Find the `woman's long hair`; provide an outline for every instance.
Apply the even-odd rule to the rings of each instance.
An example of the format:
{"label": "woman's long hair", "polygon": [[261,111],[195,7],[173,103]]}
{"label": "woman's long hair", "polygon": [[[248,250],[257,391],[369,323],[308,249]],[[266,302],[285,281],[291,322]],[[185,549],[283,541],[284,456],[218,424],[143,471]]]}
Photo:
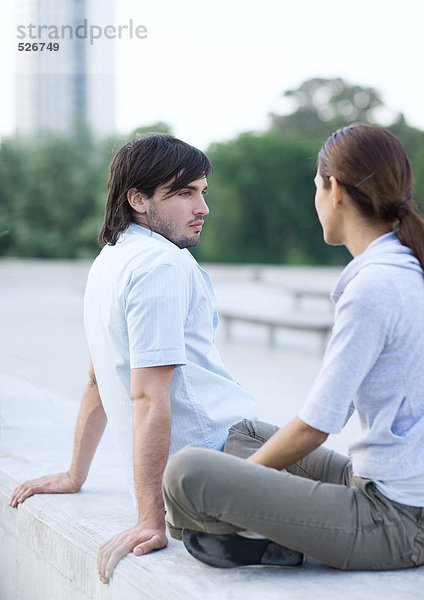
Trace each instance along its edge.
{"label": "woman's long hair", "polygon": [[362,214],[368,218],[393,224],[402,243],[412,250],[424,268],[424,220],[420,214],[418,206],[412,196],[413,178],[411,164],[399,139],[387,130],[376,125],[357,123],[345,127],[332,134],[323,145],[318,156],[318,171],[324,181],[324,186],[328,188],[330,176],[334,176],[337,181],[342,184]]}

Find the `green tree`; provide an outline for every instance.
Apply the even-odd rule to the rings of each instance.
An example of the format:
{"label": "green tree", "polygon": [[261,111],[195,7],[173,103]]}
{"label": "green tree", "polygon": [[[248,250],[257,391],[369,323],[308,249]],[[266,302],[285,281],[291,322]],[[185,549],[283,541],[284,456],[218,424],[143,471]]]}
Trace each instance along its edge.
{"label": "green tree", "polygon": [[0,147],[0,255],[13,255],[17,241],[17,223],[20,210],[19,204],[21,195],[26,195],[28,181],[27,177],[26,148],[18,142],[11,140],[4,140]]}
{"label": "green tree", "polygon": [[20,256],[70,258],[91,257],[98,252],[97,238],[103,216],[107,190],[108,165],[113,155],[123,144],[137,135],[155,131],[169,132],[170,128],[164,123],[156,123],[147,127],[139,128],[129,136],[117,137],[104,140],[95,139],[84,125],[78,124],[73,133],[66,136],[47,134],[35,139],[11,139],[2,141],[0,151],[0,256]]}
{"label": "green tree", "polygon": [[227,143],[213,144],[207,152],[214,166],[214,173],[210,180],[210,192],[208,199],[211,212],[207,219],[205,232],[196,253],[201,260],[216,261],[275,263],[285,262],[298,263],[325,263],[329,260],[337,262],[344,259],[345,253],[329,252],[322,240],[322,232],[315,213],[313,180],[315,172],[317,145],[307,140],[284,138],[273,131],[260,134],[246,133]]}
{"label": "green tree", "polygon": [[412,158],[413,165],[415,178],[415,186],[414,195],[420,206],[424,215],[424,138],[422,144],[416,150]]}
{"label": "green tree", "polygon": [[[211,190],[208,200],[211,210],[201,244],[192,251],[203,261],[318,263],[346,262],[348,256],[343,250],[334,251],[324,244],[313,201],[316,154],[322,142],[322,136],[311,136],[302,129],[299,120],[298,131],[291,133],[273,130],[258,134],[246,133],[228,142],[212,144],[208,151],[215,170],[210,178]],[[0,149],[0,256],[62,257],[66,258],[94,256],[98,252],[97,237],[104,211],[109,161],[123,143],[137,135],[159,130],[170,131],[168,125],[161,123],[138,129],[129,136],[98,141],[82,125],[71,135],[65,137],[48,135],[32,140],[3,140]],[[416,179],[415,193],[418,199],[424,200],[424,132],[409,127],[400,116],[393,127],[409,151],[414,166]],[[305,100],[304,104],[313,113],[313,103]]]}
{"label": "green tree", "polygon": [[373,88],[349,83],[340,78],[331,79],[315,78],[304,81],[298,88],[284,92],[283,96],[293,101],[295,106],[294,111],[288,115],[279,115],[271,113],[271,125],[270,129],[287,135],[307,135],[323,139],[333,131],[343,126],[356,121],[369,122],[374,122],[378,120],[377,110],[385,105],[378,91]]}
{"label": "green tree", "polygon": [[96,249],[96,237],[100,222],[106,187],[107,168],[106,151],[101,152],[87,130],[79,129],[72,137],[63,137],[48,135],[32,143],[9,141],[1,145],[1,199],[6,208],[3,218],[2,228],[8,227],[10,235],[0,239],[3,255],[50,257],[77,257],[92,256]]}
{"label": "green tree", "polygon": [[[283,95],[294,102],[294,111],[287,115],[271,114],[270,130],[288,136],[298,136],[315,140],[321,144],[331,133],[339,128],[358,121],[375,123],[379,123],[379,110],[386,106],[379,92],[373,88],[349,83],[340,78],[331,79],[315,78],[303,82],[298,88],[286,91]],[[424,164],[423,160],[424,132],[409,125],[403,114],[399,113],[388,127],[401,141],[412,161],[416,178],[415,192],[417,197],[424,202]]]}
{"label": "green tree", "polygon": [[411,127],[407,122],[403,114],[399,114],[394,122],[390,125],[389,129],[400,139],[413,163],[415,168],[416,173],[423,168],[423,163],[415,160],[415,158],[420,151],[424,144],[424,132],[416,128]]}

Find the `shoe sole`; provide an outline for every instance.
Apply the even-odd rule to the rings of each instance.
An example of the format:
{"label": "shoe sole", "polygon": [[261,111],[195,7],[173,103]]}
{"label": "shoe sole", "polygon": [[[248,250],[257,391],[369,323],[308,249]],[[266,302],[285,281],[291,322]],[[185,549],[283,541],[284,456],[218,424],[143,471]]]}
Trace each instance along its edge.
{"label": "shoe sole", "polygon": [[230,568],[253,565],[294,566],[299,566],[303,564],[303,554],[289,549],[266,539],[252,539],[244,538],[235,534],[225,535],[208,534],[189,530],[183,530],[182,540],[187,551],[196,559],[212,567],[225,568]]}

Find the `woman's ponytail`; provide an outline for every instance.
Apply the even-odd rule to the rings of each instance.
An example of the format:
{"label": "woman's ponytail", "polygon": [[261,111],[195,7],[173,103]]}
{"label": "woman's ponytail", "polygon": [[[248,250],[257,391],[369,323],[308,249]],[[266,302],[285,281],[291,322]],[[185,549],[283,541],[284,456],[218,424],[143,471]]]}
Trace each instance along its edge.
{"label": "woman's ponytail", "polygon": [[412,250],[424,269],[424,219],[420,214],[418,206],[415,202],[409,202],[407,208],[399,214],[399,220],[397,228],[397,233],[401,242]]}

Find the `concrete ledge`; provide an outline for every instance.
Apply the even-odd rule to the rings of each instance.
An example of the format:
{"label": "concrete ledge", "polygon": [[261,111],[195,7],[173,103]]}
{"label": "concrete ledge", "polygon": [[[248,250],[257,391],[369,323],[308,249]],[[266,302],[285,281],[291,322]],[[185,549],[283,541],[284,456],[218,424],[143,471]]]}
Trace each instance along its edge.
{"label": "concrete ledge", "polygon": [[[66,469],[70,461],[73,432],[78,403],[86,377],[86,351],[82,321],[82,294],[88,263],[35,261],[0,261],[0,274],[3,285],[0,301],[0,327],[2,338],[0,352],[0,600],[172,600],[232,600],[250,597],[260,600],[368,600],[383,597],[387,600],[424,599],[424,569],[375,573],[341,573],[309,560],[303,569],[289,569],[253,567],[228,571],[212,569],[196,561],[186,553],[181,543],[171,540],[167,549],[144,557],[127,556],[116,568],[109,586],[103,586],[98,579],[96,565],[97,548],[114,534],[134,525],[135,513],[107,433],[101,444],[88,479],[81,493],[63,496],[47,495],[30,498],[16,510],[8,506],[9,495],[17,484],[28,479]],[[261,418],[282,424],[293,416],[306,394],[320,363],[313,354],[292,354],[243,341],[220,347],[230,371],[258,397]],[[269,269],[269,279],[298,282],[299,269]],[[240,284],[238,280],[224,297],[230,306],[239,306]],[[332,447],[344,453],[347,439],[357,430],[349,430],[332,440]],[[328,270],[308,270],[307,280],[322,281]],[[220,267],[216,275],[223,273],[228,284],[238,272],[238,267],[229,271]],[[263,294],[250,297],[252,303],[263,301]],[[352,419],[346,429],[356,426]]]}
{"label": "concrete ledge", "polygon": [[109,440],[103,442],[89,478],[81,493],[70,495],[48,495],[32,497],[17,509],[8,507],[9,495],[17,483],[30,477],[64,469],[69,459],[75,408],[71,403],[55,398],[53,414],[47,399],[48,395],[15,378],[2,377],[0,383],[7,384],[8,394],[2,401],[0,485],[0,599],[5,600],[104,600],[176,599],[229,600],[247,595],[266,600],[289,600],[345,598],[361,600],[384,596],[386,600],[423,598],[424,568],[406,571],[342,573],[309,560],[301,569],[285,569],[269,567],[250,567],[227,571],[210,568],[196,561],[186,553],[181,543],[173,540],[165,550],[140,558],[129,555],[118,565],[108,586],[103,586],[97,578],[96,558],[98,546],[115,533],[131,526],[135,520],[135,514]]}
{"label": "concrete ledge", "polygon": [[[387,599],[423,599],[424,573],[422,569],[399,572],[371,573],[342,573],[311,562],[302,569],[259,568],[253,567],[228,571],[215,570],[196,562],[187,555],[179,542],[171,541],[169,547],[159,553],[139,559],[129,555],[118,566],[108,586],[102,586],[96,575],[96,556],[98,543],[105,538],[104,532],[87,531],[83,523],[90,516],[86,509],[90,504],[92,511],[98,504],[98,500],[94,503],[90,493],[72,496],[73,509],[83,515],[82,523],[69,522],[69,515],[64,510],[62,498],[50,496],[34,498],[14,512],[7,505],[8,496],[15,482],[6,476],[0,475],[0,516],[2,527],[0,597],[4,600],[99,600],[169,599],[173,598],[222,600],[239,598],[246,594],[265,600],[293,600],[345,598],[358,600],[383,596]],[[124,526],[131,522],[131,515],[124,511],[113,521],[116,526],[120,520]],[[106,496],[103,501],[109,505],[113,498]],[[103,529],[111,530],[110,524]]]}
{"label": "concrete ledge", "polygon": [[[0,518],[2,526],[2,547],[0,551],[1,571],[0,597],[4,600],[54,600],[107,599],[112,598],[121,599],[194,598],[187,589],[187,580],[181,576],[181,571],[184,551],[177,542],[171,542],[169,547],[159,554],[148,556],[142,561],[130,555],[121,562],[108,586],[101,584],[97,577],[96,560],[98,545],[118,529],[130,526],[134,519],[131,509],[124,511],[120,501],[112,495],[104,498],[109,515],[103,515],[108,524],[99,531],[94,531],[93,523],[98,523],[103,504],[97,494],[90,493],[75,495],[64,502],[63,497],[47,496],[34,497],[16,510],[8,508],[8,497],[15,484],[8,476],[0,474]],[[68,513],[65,506],[71,503],[75,505]],[[78,513],[82,516],[78,522],[74,520]],[[116,510],[117,514],[112,521],[112,515]]]}

